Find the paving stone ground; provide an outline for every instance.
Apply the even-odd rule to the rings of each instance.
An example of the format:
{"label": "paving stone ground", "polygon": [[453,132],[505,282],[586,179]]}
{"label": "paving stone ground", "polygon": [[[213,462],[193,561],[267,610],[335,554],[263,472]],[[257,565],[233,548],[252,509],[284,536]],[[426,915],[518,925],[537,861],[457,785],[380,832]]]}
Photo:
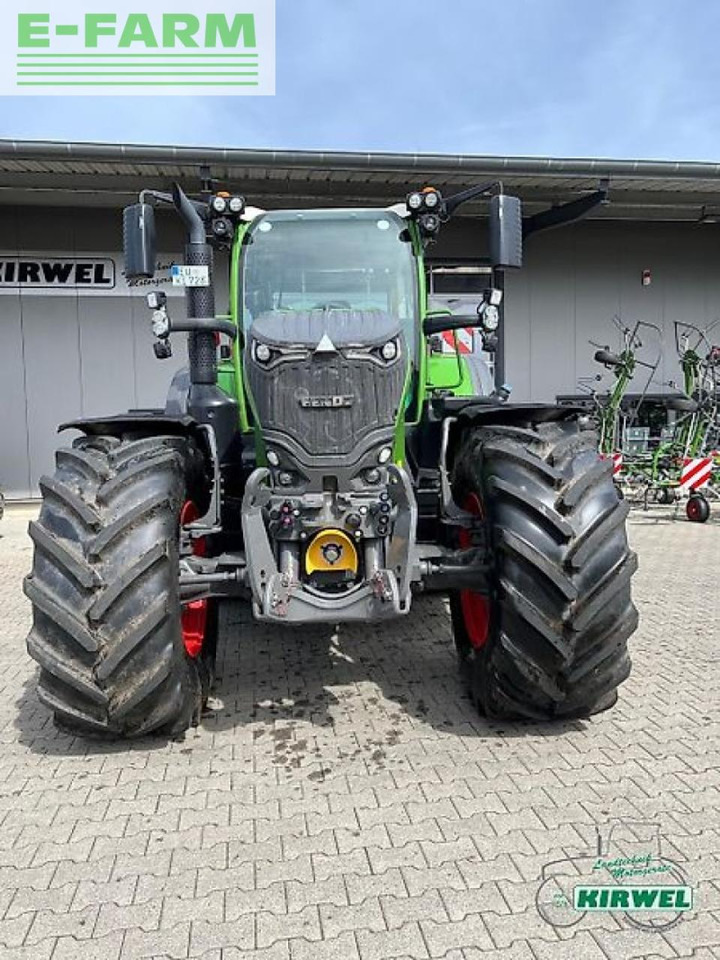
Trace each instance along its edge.
{"label": "paving stone ground", "polygon": [[[26,511],[10,511],[0,525],[0,598],[3,624],[0,658],[0,959],[168,957],[210,960],[373,960],[444,957],[448,960],[585,960],[692,957],[703,960],[720,957],[720,593],[720,521],[700,526],[677,520],[666,507],[632,519],[631,536],[642,562],[635,586],[642,624],[632,643],[634,671],[614,709],[588,721],[552,725],[489,724],[475,714],[458,680],[445,602],[436,596],[418,599],[409,618],[391,625],[281,631],[251,624],[240,605],[225,609],[215,710],[182,741],[105,745],[72,738],[56,730],[34,692],[34,666],[23,649],[30,613],[20,585],[31,561]],[[594,854],[597,825],[603,836],[617,819],[614,853],[659,842],[695,887],[695,908],[688,918],[661,932],[637,929],[620,914],[588,914],[573,926],[556,928],[544,920],[535,905],[542,872],[554,861]],[[550,906],[565,921],[568,908]]]}

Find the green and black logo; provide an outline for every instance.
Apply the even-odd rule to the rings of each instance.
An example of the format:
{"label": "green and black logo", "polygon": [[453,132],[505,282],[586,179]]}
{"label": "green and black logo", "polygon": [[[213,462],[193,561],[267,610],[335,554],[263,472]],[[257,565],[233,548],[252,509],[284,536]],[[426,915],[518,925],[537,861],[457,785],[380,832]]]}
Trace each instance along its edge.
{"label": "green and black logo", "polygon": [[611,912],[619,914],[631,925],[643,930],[661,932],[678,924],[694,907],[693,889],[680,865],[662,852],[662,840],[659,824],[630,821],[618,821],[605,825],[604,833],[596,826],[596,851],[550,862],[543,868],[536,896],[537,909],[544,920],[553,926],[563,928],[579,924],[587,912]]}

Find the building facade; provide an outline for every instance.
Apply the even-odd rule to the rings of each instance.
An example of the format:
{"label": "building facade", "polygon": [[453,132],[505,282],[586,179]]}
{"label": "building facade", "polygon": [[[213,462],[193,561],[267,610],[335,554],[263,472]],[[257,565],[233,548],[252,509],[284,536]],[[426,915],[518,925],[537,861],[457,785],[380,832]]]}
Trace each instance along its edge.
{"label": "building facade", "polygon": [[[350,162],[356,155],[302,154],[299,166],[275,155],[198,151],[190,156],[145,157],[148,148],[104,147],[102,157],[92,158],[92,144],[59,149],[59,145],[0,144],[0,383],[3,416],[0,422],[0,486],[10,499],[37,497],[39,476],[51,469],[59,424],[74,418],[163,405],[171,375],[184,361],[184,337],[174,337],[174,358],[160,362],[154,358],[144,289],[125,282],[121,249],[121,210],[145,185],[165,189],[175,178],[197,190],[198,162],[205,158],[215,176],[259,206],[388,205],[429,180],[449,192],[480,179],[481,170],[457,170],[454,158],[404,158],[369,158],[360,176]],[[549,161],[546,175],[526,160],[527,170],[503,177],[507,192],[519,192],[531,213],[591,191],[599,172],[611,175],[611,203],[577,223],[527,238],[524,269],[506,276],[505,375],[516,400],[553,401],[558,395],[577,394],[579,381],[606,390],[612,375],[593,362],[594,343],[619,348],[621,337],[613,316],[630,325],[641,319],[655,326],[644,331],[640,357],[652,365],[660,357],[650,390],[660,392],[679,379],[673,321],[687,320],[704,329],[720,317],[719,235],[712,213],[712,199],[720,184],[702,164],[679,180],[670,169],[635,174],[590,169],[560,176]],[[433,251],[435,297],[462,313],[477,299],[466,268],[486,263],[482,206],[449,224]],[[183,234],[170,216],[160,218],[158,282],[170,293],[176,314],[183,310],[182,292],[169,284],[169,265],[182,261]],[[226,264],[218,264],[218,312],[225,311],[228,294]],[[496,158],[474,158],[475,165],[490,173]],[[328,171],[323,179],[312,179],[319,165]],[[644,198],[638,185],[655,184]],[[480,269],[475,284],[484,282]]]}

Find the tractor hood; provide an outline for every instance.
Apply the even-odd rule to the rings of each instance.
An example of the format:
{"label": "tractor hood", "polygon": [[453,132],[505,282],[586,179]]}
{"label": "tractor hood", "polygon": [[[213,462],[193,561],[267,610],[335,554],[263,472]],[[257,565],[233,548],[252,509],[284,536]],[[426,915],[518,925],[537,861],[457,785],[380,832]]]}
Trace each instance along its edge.
{"label": "tractor hood", "polygon": [[372,346],[380,346],[402,334],[401,321],[379,310],[356,310],[337,307],[331,307],[299,312],[293,311],[274,311],[261,314],[250,326],[250,337],[260,342],[279,347],[283,346],[305,348],[313,350],[334,347],[338,349],[351,348],[361,349]]}

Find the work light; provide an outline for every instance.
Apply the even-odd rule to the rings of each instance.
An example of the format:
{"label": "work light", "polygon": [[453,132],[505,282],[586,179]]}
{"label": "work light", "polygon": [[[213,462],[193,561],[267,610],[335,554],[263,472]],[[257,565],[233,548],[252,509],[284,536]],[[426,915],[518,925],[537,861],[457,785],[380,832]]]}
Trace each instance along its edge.
{"label": "work light", "polygon": [[419,222],[422,232],[427,235],[434,235],[439,231],[440,225],[440,219],[438,215],[433,213],[424,213],[419,218]]}
{"label": "work light", "polygon": [[221,238],[228,238],[232,237],[233,231],[233,226],[230,220],[224,217],[212,220],[212,230],[216,237]]}
{"label": "work light", "polygon": [[154,291],[146,294],[146,302],[149,309],[154,310],[158,310],[165,306],[167,302],[167,295],[162,291]]}
{"label": "work light", "polygon": [[216,213],[223,214],[227,211],[228,207],[228,202],[226,198],[222,196],[217,195],[213,197],[211,202],[212,210]]}
{"label": "work light", "polygon": [[424,193],[424,201],[426,208],[431,210],[436,208],[439,203],[439,195],[435,190],[430,190]]}
{"label": "work light", "polygon": [[490,332],[494,332],[498,328],[500,320],[500,316],[498,307],[492,304],[488,304],[485,309],[482,315],[482,322],[485,329]]}
{"label": "work light", "polygon": [[406,201],[408,208],[414,212],[420,210],[423,205],[423,195],[418,192],[414,192],[409,194]]}
{"label": "work light", "polygon": [[242,213],[245,207],[245,198],[241,196],[232,196],[229,201],[229,208],[232,213],[237,215]]}
{"label": "work light", "polygon": [[493,288],[488,288],[484,293],[484,298],[490,305],[498,307],[501,303],[503,298],[503,292],[501,289]]}

